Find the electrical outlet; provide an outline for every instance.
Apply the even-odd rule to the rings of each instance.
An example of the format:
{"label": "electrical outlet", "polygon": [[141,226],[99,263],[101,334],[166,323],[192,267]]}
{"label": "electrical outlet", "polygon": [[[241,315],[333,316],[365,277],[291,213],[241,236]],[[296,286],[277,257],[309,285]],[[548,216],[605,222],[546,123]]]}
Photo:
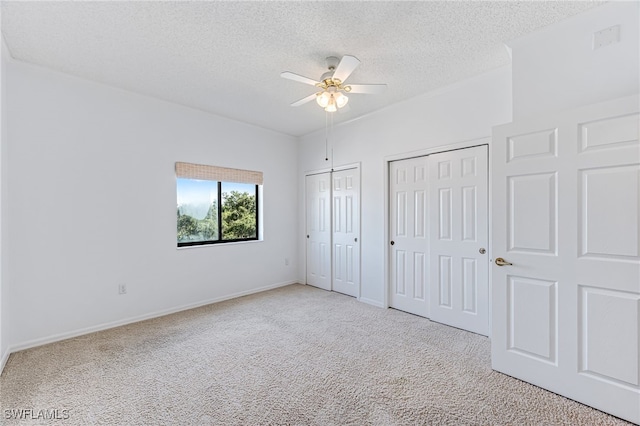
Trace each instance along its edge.
{"label": "electrical outlet", "polygon": [[118,292],[122,295],[127,293],[127,289],[126,284],[119,284]]}

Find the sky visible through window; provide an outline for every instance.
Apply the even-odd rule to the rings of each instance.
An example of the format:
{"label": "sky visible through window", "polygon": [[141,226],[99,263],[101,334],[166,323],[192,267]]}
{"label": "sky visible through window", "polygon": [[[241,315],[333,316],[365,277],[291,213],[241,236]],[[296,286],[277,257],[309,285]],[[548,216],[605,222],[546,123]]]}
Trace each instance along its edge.
{"label": "sky visible through window", "polygon": [[[184,178],[177,178],[177,203],[178,207],[184,207],[186,213],[198,220],[204,219],[210,207],[217,199],[217,181],[199,180]],[[250,184],[223,182],[222,193],[235,191],[243,193],[253,193],[255,186]]]}
{"label": "sky visible through window", "polygon": [[[217,198],[217,181],[199,180],[184,178],[177,178],[177,184],[178,204],[185,204],[205,202],[209,202]],[[252,192],[253,186],[254,185],[248,184],[224,182],[224,191]]]}

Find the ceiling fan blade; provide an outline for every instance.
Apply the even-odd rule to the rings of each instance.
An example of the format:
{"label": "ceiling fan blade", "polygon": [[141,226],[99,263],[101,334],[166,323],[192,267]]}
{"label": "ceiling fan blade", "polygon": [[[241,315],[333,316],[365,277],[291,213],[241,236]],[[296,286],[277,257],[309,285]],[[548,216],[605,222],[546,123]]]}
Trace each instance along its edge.
{"label": "ceiling fan blade", "polygon": [[315,93],[310,95],[291,104],[291,106],[292,106],[296,107],[311,101],[315,99],[316,98],[316,94]]}
{"label": "ceiling fan blade", "polygon": [[355,56],[345,55],[340,61],[332,77],[334,79],[339,79],[342,83],[347,79],[360,63],[360,59],[359,61]]}
{"label": "ceiling fan blade", "polygon": [[364,94],[381,94],[386,90],[387,86],[386,84],[354,84],[352,85],[347,85],[352,89],[347,93]]}
{"label": "ceiling fan blade", "polygon": [[281,73],[281,77],[299,82],[311,85],[315,85],[320,83],[319,82],[309,78],[290,72],[286,71]]}

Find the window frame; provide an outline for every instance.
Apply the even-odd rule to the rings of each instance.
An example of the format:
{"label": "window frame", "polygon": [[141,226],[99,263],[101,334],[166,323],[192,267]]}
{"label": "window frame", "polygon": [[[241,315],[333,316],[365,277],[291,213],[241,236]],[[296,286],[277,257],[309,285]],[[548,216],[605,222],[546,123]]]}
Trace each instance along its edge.
{"label": "window frame", "polygon": [[[255,237],[223,240],[222,219],[222,208],[223,204],[222,193],[222,183],[235,183],[233,182],[228,182],[217,180],[219,181],[215,181],[217,185],[217,211],[218,239],[216,240],[195,241],[181,242],[177,241],[177,248],[199,246],[241,242],[254,241],[258,241],[260,238],[260,219],[259,184],[254,184],[255,214]],[[200,180],[195,178],[182,178],[185,179]]]}

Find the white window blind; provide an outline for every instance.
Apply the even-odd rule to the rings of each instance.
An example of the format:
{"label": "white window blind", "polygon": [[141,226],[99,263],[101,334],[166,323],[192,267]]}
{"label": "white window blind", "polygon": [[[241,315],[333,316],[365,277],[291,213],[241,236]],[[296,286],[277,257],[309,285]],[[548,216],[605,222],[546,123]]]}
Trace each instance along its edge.
{"label": "white window blind", "polygon": [[243,183],[259,185],[263,185],[263,173],[258,171],[254,171],[206,165],[180,162],[176,162],[175,166],[176,176],[180,178],[226,182]]}

